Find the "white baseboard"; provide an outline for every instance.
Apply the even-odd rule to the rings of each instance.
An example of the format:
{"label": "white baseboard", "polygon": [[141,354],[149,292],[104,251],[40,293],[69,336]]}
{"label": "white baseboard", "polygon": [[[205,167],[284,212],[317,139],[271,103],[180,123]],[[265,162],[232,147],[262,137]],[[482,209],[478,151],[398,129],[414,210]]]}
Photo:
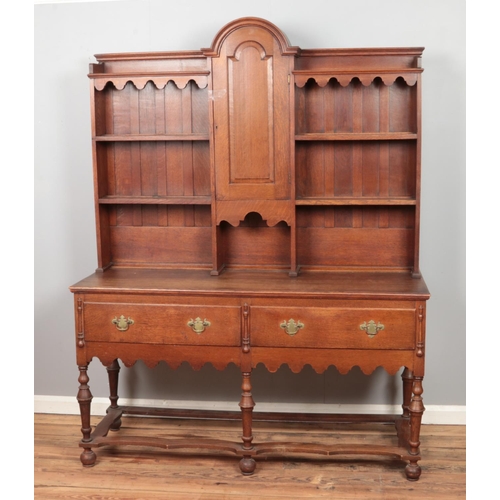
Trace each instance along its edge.
{"label": "white baseboard", "polygon": [[[385,405],[363,404],[353,405],[331,404],[273,403],[257,403],[254,411],[265,412],[314,413],[389,414],[399,413],[402,408],[398,405]],[[240,411],[237,402],[206,401],[160,400],[132,399],[120,398],[119,403],[123,405],[156,407],[170,409],[216,410],[227,411]],[[422,424],[459,425],[466,425],[466,406],[446,405],[427,405],[422,420]],[[67,414],[79,414],[79,407],[75,397],[34,395],[34,413]],[[97,398],[93,399],[91,409],[92,415],[98,416],[105,415],[109,402],[107,398]]]}

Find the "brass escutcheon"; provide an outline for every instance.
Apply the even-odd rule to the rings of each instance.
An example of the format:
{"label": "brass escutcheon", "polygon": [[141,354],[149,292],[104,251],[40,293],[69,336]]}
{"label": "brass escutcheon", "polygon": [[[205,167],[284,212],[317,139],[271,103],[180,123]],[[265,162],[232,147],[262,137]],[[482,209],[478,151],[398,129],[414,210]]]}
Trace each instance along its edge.
{"label": "brass escutcheon", "polygon": [[385,329],[384,325],[379,322],[376,325],[375,321],[371,320],[367,323],[366,321],[362,324],[360,326],[360,330],[361,330],[365,331],[370,338],[372,338],[380,331]]}
{"label": "brass escutcheon", "polygon": [[208,327],[212,324],[205,318],[203,321],[200,317],[195,318],[197,319],[191,319],[187,324],[196,334],[200,334],[205,331],[206,327]]}
{"label": "brass escutcheon", "polygon": [[289,336],[293,336],[297,334],[300,329],[304,328],[304,324],[298,320],[296,323],[294,319],[291,319],[287,322],[286,320],[281,323],[280,326]]}
{"label": "brass escutcheon", "polygon": [[112,321],[112,323],[116,326],[117,330],[122,331],[127,331],[129,327],[129,326],[134,324],[134,320],[130,318],[125,318],[122,314],[119,318],[115,317]]}

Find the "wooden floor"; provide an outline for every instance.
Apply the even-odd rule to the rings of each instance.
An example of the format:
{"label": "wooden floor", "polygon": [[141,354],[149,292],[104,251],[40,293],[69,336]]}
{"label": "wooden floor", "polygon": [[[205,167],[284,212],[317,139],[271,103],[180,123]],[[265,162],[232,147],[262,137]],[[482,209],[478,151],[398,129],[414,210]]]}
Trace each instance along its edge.
{"label": "wooden floor", "polygon": [[[465,426],[424,425],[421,433],[422,475],[418,482],[406,481],[403,463],[384,459],[367,458],[363,460],[296,457],[259,459],[254,476],[241,476],[236,456],[230,455],[211,456],[203,453],[178,452],[132,447],[97,449],[97,464],[91,468],[82,467],[79,459],[80,421],[78,416],[35,414],[34,472],[35,499],[150,500],[161,499],[212,500],[237,499],[288,500],[333,498],[337,499],[402,500],[460,499],[466,497],[466,471]],[[254,422],[254,442],[278,440],[305,442],[334,442],[393,443],[395,433],[392,426],[376,424],[356,425],[344,424],[286,424]],[[123,418],[122,433],[172,437],[191,435],[238,441],[241,432],[239,422],[140,418]],[[92,425],[96,424],[101,418],[93,418]]]}

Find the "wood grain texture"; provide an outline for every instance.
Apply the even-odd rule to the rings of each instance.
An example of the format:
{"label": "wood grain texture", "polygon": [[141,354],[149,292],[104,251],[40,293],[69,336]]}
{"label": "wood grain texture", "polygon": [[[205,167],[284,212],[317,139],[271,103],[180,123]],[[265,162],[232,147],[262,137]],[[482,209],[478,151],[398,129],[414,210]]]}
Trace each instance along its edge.
{"label": "wood grain texture", "polygon": [[286,305],[286,298],[302,298],[306,289],[310,298],[336,299],[415,300],[425,300],[429,298],[429,292],[423,279],[413,279],[406,273],[382,272],[303,272],[297,279],[291,280],[285,272],[246,271],[229,271],[214,279],[205,271],[171,269],[173,270],[113,268],[103,273],[94,273],[71,287],[72,292],[92,293],[113,292],[119,294],[124,291],[132,291],[137,294],[172,296],[183,294],[191,294],[194,289],[197,296],[212,297],[224,295],[229,300],[228,294],[233,296],[268,297],[281,298]]}
{"label": "wood grain texture", "polygon": [[[399,461],[364,457],[361,461],[346,457],[320,457],[313,459],[304,455],[294,455],[285,460],[278,457],[256,458],[258,473],[251,477],[241,476],[236,457],[228,452],[211,455],[197,451],[172,451],[135,447],[121,448],[118,454],[112,447],[98,449],[98,466],[87,469],[81,467],[78,445],[80,421],[78,416],[36,414],[34,418],[34,497],[38,500],[55,500],[71,498],[77,500],[147,500],[154,499],[193,500],[220,500],[232,498],[269,500],[337,498],[342,499],[397,500],[405,499],[448,500],[466,499],[466,457],[465,426],[423,425],[421,433],[423,457],[421,464],[424,472],[418,483],[409,483],[404,476],[403,467]],[[276,442],[283,440],[302,443],[317,442],[348,444],[353,442],[390,443],[394,440],[392,426],[370,423],[361,428],[350,424],[315,424],[293,423],[285,424],[254,422],[254,441]],[[176,437],[203,435],[216,439],[237,440],[241,430],[238,422],[230,422],[124,417],[121,432]],[[98,420],[92,416],[91,422],[94,426]]]}

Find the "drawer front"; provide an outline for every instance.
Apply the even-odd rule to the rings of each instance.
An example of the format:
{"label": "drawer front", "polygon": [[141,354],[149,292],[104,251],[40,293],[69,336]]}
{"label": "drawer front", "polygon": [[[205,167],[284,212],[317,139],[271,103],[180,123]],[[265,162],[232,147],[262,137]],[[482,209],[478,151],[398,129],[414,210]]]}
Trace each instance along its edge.
{"label": "drawer front", "polygon": [[251,308],[251,345],[273,347],[335,348],[376,349],[413,349],[415,345],[415,309],[332,308],[324,307],[311,308],[289,307],[262,307],[256,306]]}
{"label": "drawer front", "polygon": [[87,341],[134,343],[149,343],[182,345],[240,346],[241,342],[241,308],[237,306],[220,306],[156,304],[112,303],[100,303],[84,302],[84,334]]}

